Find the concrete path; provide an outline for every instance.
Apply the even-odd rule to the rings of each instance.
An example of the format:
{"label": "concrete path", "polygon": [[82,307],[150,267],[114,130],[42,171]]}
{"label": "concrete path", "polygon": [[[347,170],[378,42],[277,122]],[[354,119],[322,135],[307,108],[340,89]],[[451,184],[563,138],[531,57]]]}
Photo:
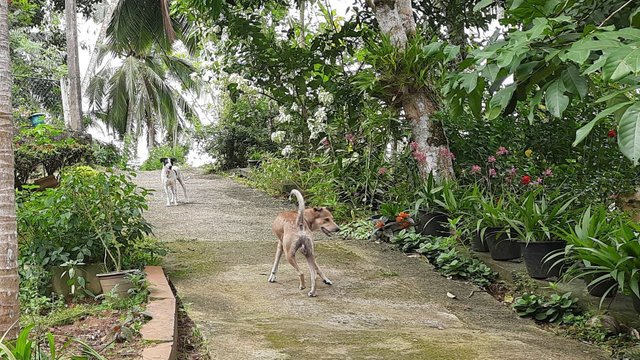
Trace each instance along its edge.
{"label": "concrete path", "polygon": [[[439,275],[422,259],[410,258],[384,244],[329,238],[320,233],[316,234],[317,261],[335,285],[327,286],[318,281],[318,298],[309,298],[297,288],[297,278],[290,265],[283,261],[276,284],[266,282],[277,246],[270,229],[271,223],[277,212],[296,208],[294,204],[278,200],[222,177],[189,173],[187,185],[191,200],[189,204],[166,207],[161,189],[159,172],[140,172],[137,182],[141,185],[158,191],[151,198],[147,218],[155,227],[155,235],[168,243],[170,251],[165,264],[171,279],[191,316],[207,341],[213,359],[475,359],[605,359],[605,355],[597,349],[541,330],[531,321],[518,318],[510,309],[481,291],[469,296],[476,287],[462,282],[449,280]],[[447,291],[457,295],[458,299],[448,299]],[[306,270],[303,258],[299,256],[300,265]]]}

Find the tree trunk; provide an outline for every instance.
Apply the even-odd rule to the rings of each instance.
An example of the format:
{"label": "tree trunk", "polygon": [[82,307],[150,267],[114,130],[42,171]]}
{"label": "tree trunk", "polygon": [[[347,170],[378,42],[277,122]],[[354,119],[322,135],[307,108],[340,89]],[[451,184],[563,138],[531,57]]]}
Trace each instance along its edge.
{"label": "tree trunk", "polygon": [[8,19],[8,1],[0,1],[0,335],[8,331],[8,339],[16,338],[19,328],[18,322],[20,313],[18,297],[19,284],[17,258],[18,254],[17,239],[17,230],[15,208],[14,171],[14,155],[12,147],[14,128],[12,117],[11,91],[12,83],[10,63]]}
{"label": "tree trunk", "polygon": [[80,83],[80,75],[78,55],[78,49],[76,11],[76,0],[65,0],[65,12],[67,52],[68,74],[68,88],[67,88],[69,112],[69,117],[67,125],[72,131],[83,131],[81,94]]}
{"label": "tree trunk", "polygon": [[115,10],[118,1],[111,0],[107,0],[105,12],[99,34],[94,47],[91,53],[91,57],[81,84],[81,94],[86,92],[90,82],[90,80],[93,75],[98,64],[97,63],[100,48],[104,41],[109,24]]}
{"label": "tree trunk", "polygon": [[147,146],[149,150],[153,149],[154,148],[156,144],[155,140],[156,136],[156,131],[155,124],[152,120],[148,120],[150,121],[147,121],[147,131],[148,141]]}
{"label": "tree trunk", "polygon": [[[408,89],[399,89],[402,96],[401,102],[407,120],[411,121],[413,138],[415,142],[414,157],[417,162],[420,173],[424,178],[431,172],[437,181],[453,177],[452,156],[449,150],[446,137],[441,123],[433,121],[432,116],[437,110],[437,104],[431,99],[435,98],[424,90]],[[381,32],[390,38],[391,42],[400,50],[404,50],[408,42],[416,33],[416,25],[413,15],[411,0],[367,0],[368,5],[373,9],[380,28]]]}

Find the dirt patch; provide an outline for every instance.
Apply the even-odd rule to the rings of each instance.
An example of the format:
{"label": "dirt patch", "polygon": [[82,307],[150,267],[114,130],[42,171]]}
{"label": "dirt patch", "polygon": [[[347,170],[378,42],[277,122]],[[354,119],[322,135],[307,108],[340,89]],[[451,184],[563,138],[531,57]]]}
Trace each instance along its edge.
{"label": "dirt patch", "polygon": [[[77,339],[89,345],[95,350],[110,360],[133,359],[139,359],[144,345],[142,339],[131,330],[126,329],[122,329],[122,313],[112,310],[106,310],[95,316],[85,316],[75,321],[71,324],[55,326],[48,330],[54,335],[57,350],[60,351],[68,346],[64,352],[68,353],[81,354],[80,345],[73,342],[69,343],[69,339]],[[125,341],[122,337],[122,333],[131,331],[132,341]],[[48,349],[48,344],[43,347]]]}

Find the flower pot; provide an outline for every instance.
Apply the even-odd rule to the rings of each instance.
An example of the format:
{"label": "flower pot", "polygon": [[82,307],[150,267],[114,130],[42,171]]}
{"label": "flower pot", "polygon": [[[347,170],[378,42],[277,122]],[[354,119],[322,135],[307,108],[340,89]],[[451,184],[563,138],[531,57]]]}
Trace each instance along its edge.
{"label": "flower pot", "polygon": [[137,270],[125,270],[127,271],[122,271],[98,274],[96,275],[99,280],[104,294],[107,294],[113,291],[113,295],[124,298],[128,297],[128,290],[133,288],[133,284],[126,276],[136,271]]}
{"label": "flower pot", "polygon": [[631,297],[632,297],[633,306],[636,312],[640,314],[640,298],[633,293],[632,293]]}
{"label": "flower pot", "polygon": [[480,235],[480,232],[476,231],[473,235],[471,239],[471,248],[473,251],[480,252],[488,252],[489,250],[486,244]]}
{"label": "flower pot", "polygon": [[510,260],[519,258],[521,255],[520,245],[514,240],[510,239],[506,231],[502,228],[487,228],[485,231],[485,235],[484,239],[491,255],[492,259],[502,261]]}
{"label": "flower pot", "polygon": [[248,166],[250,168],[258,168],[260,165],[262,161],[262,160],[257,159],[259,160],[247,160]]}
{"label": "flower pot", "polygon": [[527,244],[521,241],[522,247],[522,252],[527,271],[530,277],[537,279],[545,279],[549,277],[559,277],[562,266],[564,262],[557,263],[561,258],[559,257],[546,261],[548,256],[549,255],[560,251],[564,249],[566,245],[566,241],[544,241],[540,242],[530,242]]}
{"label": "flower pot", "polygon": [[611,287],[616,286],[613,290],[609,291],[606,297],[608,298],[615,297],[618,288],[616,279],[608,278],[600,281],[593,285],[589,286],[590,283],[595,279],[602,275],[595,275],[593,276],[585,277],[585,281],[587,284],[587,290],[590,295],[598,297],[602,297]]}
{"label": "flower pot", "polygon": [[45,122],[46,115],[43,113],[36,113],[29,116],[29,120],[31,124],[32,127],[36,127],[41,124],[44,124]]}
{"label": "flower pot", "polygon": [[450,236],[450,233],[448,225],[448,217],[446,214],[438,212],[433,212],[429,213],[423,212],[419,212],[417,216],[416,229],[418,231],[423,235],[430,236],[442,237],[446,237]]}
{"label": "flower pot", "polygon": [[58,187],[59,183],[57,179],[54,175],[50,175],[45,177],[34,180],[34,185],[38,185],[39,186],[39,190],[43,190],[47,188],[53,188]]}
{"label": "flower pot", "polygon": [[[102,287],[96,275],[106,270],[102,263],[92,263],[94,264],[89,264],[74,266],[77,272],[77,276],[84,278],[86,282],[85,288],[95,295],[102,294]],[[66,297],[71,295],[71,288],[68,284],[69,276],[65,272],[70,268],[59,266],[52,266],[50,270],[52,274],[51,282],[52,288],[55,293]]]}

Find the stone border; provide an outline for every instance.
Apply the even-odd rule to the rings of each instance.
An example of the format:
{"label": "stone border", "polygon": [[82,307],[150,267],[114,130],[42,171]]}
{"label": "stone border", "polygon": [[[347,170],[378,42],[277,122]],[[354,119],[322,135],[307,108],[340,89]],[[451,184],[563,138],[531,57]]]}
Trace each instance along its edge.
{"label": "stone border", "polygon": [[176,301],[163,270],[161,266],[146,266],[144,270],[146,274],[150,292],[149,301],[145,311],[151,316],[151,320],[144,324],[140,331],[143,341],[150,344],[143,349],[142,356],[142,360],[175,360],[177,357],[177,324],[176,311],[177,313]]}

